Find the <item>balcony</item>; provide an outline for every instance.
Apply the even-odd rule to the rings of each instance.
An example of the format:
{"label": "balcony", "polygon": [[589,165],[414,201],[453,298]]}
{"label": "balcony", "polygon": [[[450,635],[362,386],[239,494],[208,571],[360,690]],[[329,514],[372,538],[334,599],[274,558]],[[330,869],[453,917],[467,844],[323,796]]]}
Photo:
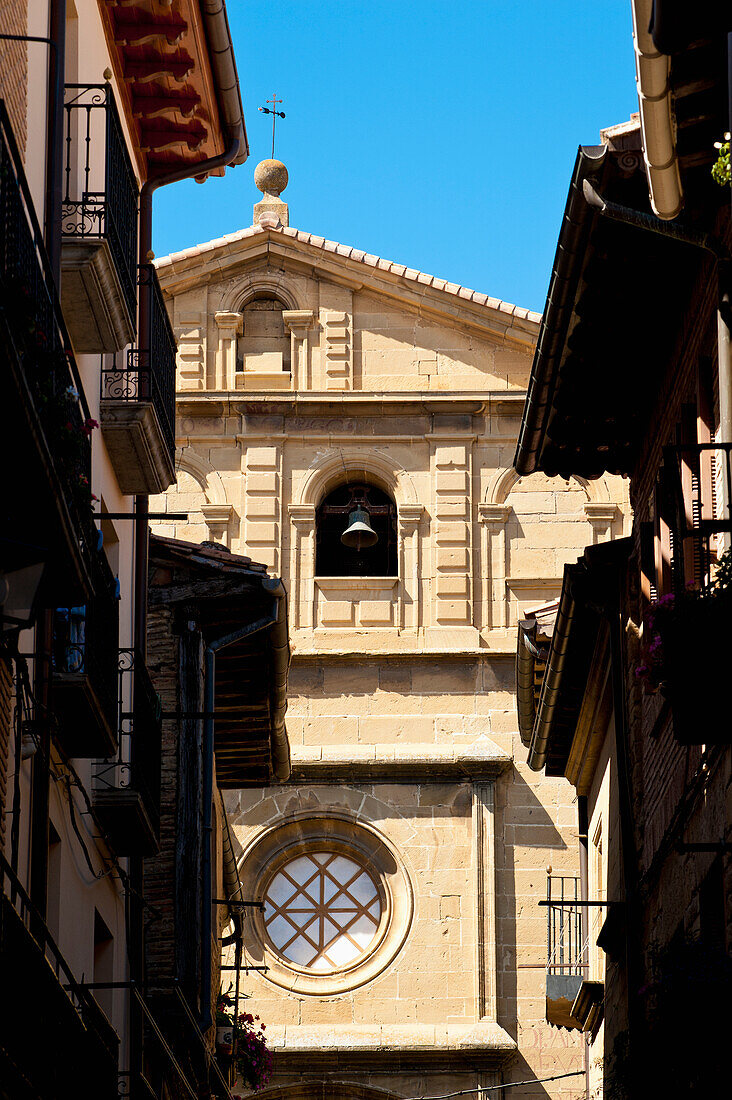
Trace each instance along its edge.
{"label": "balcony", "polygon": [[101,415],[102,429],[122,493],[128,494],[143,493],[160,494],[175,480],[174,458],[175,448],[175,389],[176,343],[154,266],[140,265],[138,276],[140,288],[140,347],[128,349],[121,363],[116,355],[102,370]]}
{"label": "balcony", "polygon": [[[115,759],[97,763],[94,768],[94,809],[118,855],[151,855],[157,852],[160,822],[161,749],[161,715],[160,700],[155,692],[144,661],[134,649],[121,649],[119,653],[119,753]],[[131,711],[128,702],[132,699]]]}
{"label": "balcony", "polygon": [[[89,569],[97,538],[91,510],[91,433],[93,426],[61,311],[40,230],[5,107],[0,100],[0,355],[4,364],[0,377],[0,407],[4,419],[0,436],[0,462],[6,474],[3,489],[3,512],[7,529],[22,533],[23,541],[47,550],[46,591],[54,591],[53,602],[61,598],[84,599],[90,587]],[[13,471],[22,471],[23,477],[13,476]]]}
{"label": "balcony", "polygon": [[[662,578],[668,556],[668,597],[653,610],[653,621],[646,624],[650,641],[655,633],[660,643],[660,691],[672,705],[674,738],[683,744],[729,744],[732,739],[729,716],[732,699],[729,689],[729,623],[732,612],[732,585],[725,583],[724,572],[718,573],[719,560],[732,530],[730,503],[732,492],[732,442],[676,445],[665,449],[663,469],[657,492],[656,557],[661,562],[656,574]],[[663,531],[670,530],[667,551]]]}
{"label": "balcony", "polygon": [[550,1024],[576,1029],[579,1025],[573,1014],[573,1006],[582,986],[587,967],[584,961],[581,911],[579,907],[579,878],[564,876],[547,876],[547,944],[548,958],[546,976],[546,1018]]}
{"label": "balcony", "polygon": [[52,675],[52,713],[57,722],[56,737],[69,757],[107,757],[117,751],[118,605],[117,583],[103,554],[100,550],[94,557],[93,593],[84,605],[57,608],[54,614],[53,666]]}
{"label": "balcony", "polygon": [[6,1010],[0,1036],[0,1075],[3,1096],[56,1097],[72,1095],[80,1100],[116,1100],[118,1037],[90,992],[78,983],[51,936],[47,927],[4,857],[0,854],[0,970],[6,991]]}
{"label": "balcony", "polygon": [[65,132],[64,190],[62,214],[62,277],[61,300],[75,346],[79,352],[115,352],[134,341],[136,310],[136,287],[138,188],[110,85],[99,85],[67,85],[64,104]]}

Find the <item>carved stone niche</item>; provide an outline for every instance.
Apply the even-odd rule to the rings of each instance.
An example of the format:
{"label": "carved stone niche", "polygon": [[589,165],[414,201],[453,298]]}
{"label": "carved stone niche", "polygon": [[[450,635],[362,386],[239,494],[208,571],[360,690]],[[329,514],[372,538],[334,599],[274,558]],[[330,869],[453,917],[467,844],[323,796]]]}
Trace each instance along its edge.
{"label": "carved stone niche", "polygon": [[284,303],[271,294],[256,297],[246,305],[241,315],[243,326],[237,345],[236,368],[236,389],[291,389],[291,337],[284,319]]}

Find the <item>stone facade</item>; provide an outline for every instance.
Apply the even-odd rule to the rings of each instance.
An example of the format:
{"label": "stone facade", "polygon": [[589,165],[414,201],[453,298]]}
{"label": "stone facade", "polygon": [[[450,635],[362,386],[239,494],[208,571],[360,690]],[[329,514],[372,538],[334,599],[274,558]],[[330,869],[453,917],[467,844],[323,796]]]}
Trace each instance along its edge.
{"label": "stone facade", "polygon": [[[581,1071],[582,1042],[545,1023],[546,912],[536,904],[545,894],[547,864],[557,873],[576,874],[576,816],[570,784],[537,776],[523,763],[515,710],[515,623],[523,610],[559,595],[563,567],[586,545],[623,533],[625,493],[620,479],[563,482],[517,478],[511,465],[539,318],[525,310],[289,227],[285,203],[277,214],[251,228],[157,262],[179,343],[178,486],[150,502],[154,511],[187,512],[189,521],[160,522],[157,533],[197,541],[211,538],[265,563],[282,576],[289,592],[292,651],[288,720],[293,766],[292,780],[276,788],[230,792],[229,803],[247,896],[262,900],[296,857],[337,852],[366,870],[379,890],[378,928],[361,953],[344,964],[296,962],[277,946],[271,909],[246,916],[248,960],[269,970],[248,974],[245,984],[277,1052],[275,1087],[294,1098],[302,1082],[341,1097],[376,1089],[407,1098]],[[356,485],[379,488],[393,503],[394,569],[353,575],[318,575],[324,502],[335,489]],[[580,1075],[512,1090],[512,1097],[579,1097],[585,1089]],[[250,324],[256,301],[268,317]]]}

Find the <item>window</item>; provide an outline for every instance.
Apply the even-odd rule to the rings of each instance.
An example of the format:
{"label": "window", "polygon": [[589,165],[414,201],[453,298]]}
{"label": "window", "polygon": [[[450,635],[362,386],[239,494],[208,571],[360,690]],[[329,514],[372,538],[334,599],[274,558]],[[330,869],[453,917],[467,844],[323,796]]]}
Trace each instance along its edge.
{"label": "window", "polygon": [[239,339],[237,359],[237,370],[280,370],[289,372],[291,368],[291,343],[290,334],[284,323],[282,313],[289,307],[280,300],[271,296],[261,295],[248,302],[242,312],[243,324],[243,336]]}
{"label": "window", "polygon": [[[396,506],[386,493],[372,485],[358,483],[339,486],[323,500],[316,512],[316,575],[325,577],[336,576],[398,576]],[[340,539],[349,524],[349,516],[358,507],[368,512],[369,524],[378,537],[373,546],[358,548],[345,546]]]}
{"label": "window", "polygon": [[326,996],[357,988],[384,971],[400,950],[410,928],[413,911],[413,892],[408,872],[391,846],[372,826],[339,815],[297,816],[260,836],[245,855],[239,870],[245,895],[262,902],[263,909],[248,908],[244,914],[243,933],[247,962],[266,966],[265,980],[305,995]]}
{"label": "window", "polygon": [[383,908],[379,890],[374,880],[361,863],[336,852],[323,850],[302,855],[289,861],[276,872],[265,891],[264,923],[270,941],[280,956],[294,964],[322,973],[340,970],[360,961],[377,939]]}

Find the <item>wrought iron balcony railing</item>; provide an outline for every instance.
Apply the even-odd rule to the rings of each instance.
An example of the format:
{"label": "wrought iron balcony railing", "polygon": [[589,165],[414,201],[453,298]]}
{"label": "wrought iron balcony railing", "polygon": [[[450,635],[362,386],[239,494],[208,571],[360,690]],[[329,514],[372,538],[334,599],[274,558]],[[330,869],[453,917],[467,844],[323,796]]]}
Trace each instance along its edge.
{"label": "wrought iron balcony railing", "polygon": [[580,906],[579,879],[575,877],[547,875],[547,956],[546,979],[547,1019],[551,1023],[567,1027],[577,1026],[572,1020],[571,1009],[582,983],[588,972]]}
{"label": "wrought iron balcony railing", "polygon": [[[174,480],[176,343],[155,269],[150,263],[138,268],[138,281],[140,288],[140,318],[138,346],[127,350],[123,358],[116,355],[102,366],[102,424],[122,489],[126,492],[160,493]],[[128,438],[131,431],[145,434],[146,447],[131,446]],[[151,455],[146,463],[139,457],[142,453]]]}
{"label": "wrought iron balcony railing", "polygon": [[[50,494],[73,535],[74,551],[89,562],[98,538],[91,514],[91,432],[94,427],[65,325],[42,236],[5,106],[0,100],[0,320],[10,359],[4,367],[7,386],[12,378],[26,416],[33,426],[29,437],[37,440],[42,453],[41,463],[51,476]],[[35,494],[35,508],[42,507],[40,496]],[[47,512],[45,538],[48,534],[49,517]],[[3,411],[8,415],[8,402]]]}
{"label": "wrought iron balcony railing", "polygon": [[136,290],[138,187],[110,84],[80,85],[66,85],[65,105],[65,149],[62,229],[64,238],[88,241],[107,240],[130,318],[134,320],[136,313]]}
{"label": "wrought iron balcony railing", "polygon": [[[119,1039],[103,1011],[89,990],[78,981],[60,951],[46,924],[4,856],[0,853],[0,966],[7,989],[12,991],[12,1000],[0,1031],[0,1060],[3,1066],[3,1082],[11,1095],[58,1096],[71,1092],[82,1100],[115,1095]],[[39,1041],[43,1052],[39,1058]]]}
{"label": "wrought iron balcony railing", "polygon": [[119,649],[118,670],[118,697],[119,751],[114,759],[98,762],[94,768],[94,789],[95,809],[105,827],[118,855],[150,854],[157,850],[160,821],[161,762],[161,704],[141,655],[132,648]]}
{"label": "wrought iron balcony railing", "polygon": [[74,757],[106,757],[117,750],[117,682],[119,618],[118,586],[102,551],[94,554],[93,593],[85,605],[57,608],[54,616],[53,666],[52,687],[54,716],[57,720],[57,736],[68,755]]}

